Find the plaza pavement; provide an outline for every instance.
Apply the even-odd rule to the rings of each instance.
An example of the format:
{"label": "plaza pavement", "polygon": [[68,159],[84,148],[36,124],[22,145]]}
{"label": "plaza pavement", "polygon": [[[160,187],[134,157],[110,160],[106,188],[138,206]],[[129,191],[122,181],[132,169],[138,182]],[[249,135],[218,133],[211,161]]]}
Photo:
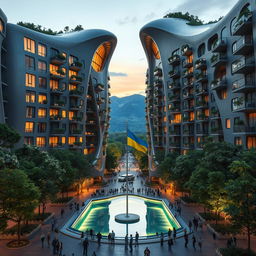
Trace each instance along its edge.
{"label": "plaza pavement", "polygon": [[[202,251],[200,252],[198,248],[195,252],[192,246],[192,235],[189,236],[189,241],[188,248],[184,248],[184,238],[178,238],[170,250],[166,242],[161,247],[160,243],[149,244],[147,245],[151,252],[151,256],[167,256],[171,255],[178,256],[194,256],[198,255],[205,256],[214,256],[217,247],[226,247],[226,240],[218,240],[214,241],[211,235],[204,226],[203,230],[195,233],[196,239],[201,238],[202,242]],[[6,246],[7,240],[0,241],[0,256],[52,256],[53,254],[51,248],[47,248],[47,244],[42,250],[40,238],[41,233],[39,231],[31,241],[30,245],[26,247],[18,249],[7,249]],[[133,252],[125,249],[124,245],[101,244],[100,246],[95,242],[89,242],[88,256],[91,256],[95,250],[96,256],[143,256],[146,245],[140,245],[136,247],[133,247]],[[72,252],[76,256],[82,256],[82,246],[79,240],[67,236],[59,233],[58,238],[63,244],[63,255],[68,256],[72,256]],[[53,207],[47,206],[47,211],[51,211],[55,212],[58,221],[57,222],[58,227],[61,227],[71,216],[74,212],[69,210],[67,206],[65,209],[65,213],[63,218],[60,217],[60,213],[61,207]],[[194,217],[195,213],[199,209],[196,207],[182,206],[182,212],[181,214],[186,223]],[[90,189],[89,191],[85,190],[83,194],[76,198],[77,202],[82,202],[86,200],[94,190]],[[116,182],[110,182],[108,186],[105,189],[107,190],[111,188],[120,188],[122,183]],[[134,182],[135,193],[137,188],[141,188],[141,177],[137,177]],[[51,228],[50,224],[47,224],[42,227],[42,232],[47,233]],[[246,243],[242,240],[238,240],[238,246],[244,247]],[[130,172],[136,175],[139,173],[135,170],[138,168],[131,168]],[[163,195],[172,200],[173,202],[175,198],[169,194]],[[51,238],[55,237],[53,231],[51,234]],[[124,168],[122,168],[121,173],[125,172]],[[252,243],[255,248],[255,239]],[[134,230],[135,235],[136,230]]]}

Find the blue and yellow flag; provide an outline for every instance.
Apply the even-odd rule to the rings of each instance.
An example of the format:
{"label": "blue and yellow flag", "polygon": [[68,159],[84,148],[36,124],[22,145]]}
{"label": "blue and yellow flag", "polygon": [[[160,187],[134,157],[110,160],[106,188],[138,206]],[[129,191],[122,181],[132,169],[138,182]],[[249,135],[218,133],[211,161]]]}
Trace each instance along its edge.
{"label": "blue and yellow flag", "polygon": [[127,145],[133,147],[135,149],[144,153],[148,152],[147,151],[148,146],[146,142],[143,140],[137,137],[129,130],[128,129],[127,136]]}

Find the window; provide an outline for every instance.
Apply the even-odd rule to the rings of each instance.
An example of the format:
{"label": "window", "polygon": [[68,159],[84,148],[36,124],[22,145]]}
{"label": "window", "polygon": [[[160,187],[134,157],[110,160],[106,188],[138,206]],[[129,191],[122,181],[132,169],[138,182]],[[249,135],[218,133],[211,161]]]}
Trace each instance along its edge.
{"label": "window", "polygon": [[228,90],[224,89],[222,90],[221,90],[219,94],[219,98],[222,99],[222,100],[227,98],[227,91]]}
{"label": "window", "polygon": [[62,117],[65,118],[67,117],[67,111],[63,110],[62,111]]}
{"label": "window", "polygon": [[30,91],[26,91],[26,103],[35,103],[35,96],[36,96],[35,92]]}
{"label": "window", "polygon": [[69,64],[70,66],[74,63],[78,61],[78,58],[74,56],[70,55],[69,58]]}
{"label": "window", "polygon": [[208,41],[208,51],[211,51],[213,48],[218,39],[218,35],[216,34],[212,36]]}
{"label": "window", "polygon": [[233,32],[234,26],[236,22],[236,17],[231,21],[230,26],[230,33],[232,36]]}
{"label": "window", "polygon": [[205,43],[204,43],[200,45],[198,49],[198,56],[199,58],[203,55],[205,54],[205,50],[206,46],[205,48]]}
{"label": "window", "polygon": [[39,88],[47,89],[47,81],[45,77],[39,77],[38,84]]}
{"label": "window", "polygon": [[229,129],[231,128],[231,123],[230,119],[226,119],[226,128]]}
{"label": "window", "polygon": [[248,123],[250,127],[256,127],[256,113],[249,113],[248,116]]}
{"label": "window", "polygon": [[35,53],[35,41],[31,39],[24,37],[24,50],[32,53]]}
{"label": "window", "polygon": [[27,87],[34,87],[37,85],[35,83],[36,79],[35,75],[27,73],[26,74],[26,78],[25,76],[26,80],[25,78],[26,81],[25,82]]}
{"label": "window", "polygon": [[47,104],[47,96],[44,94],[39,94],[38,97],[38,103],[43,104]]}
{"label": "window", "polygon": [[35,67],[35,59],[32,57],[25,55],[25,65],[27,69],[33,69],[34,71]]}
{"label": "window", "polygon": [[37,137],[36,140],[36,145],[39,147],[45,147],[46,142],[46,138],[44,137]]}
{"label": "window", "polygon": [[42,61],[38,61],[38,70],[41,71],[46,72],[46,68],[47,70],[46,66],[46,62]]}
{"label": "window", "polygon": [[56,147],[57,146],[59,141],[58,138],[59,137],[49,137],[49,143],[50,147]]}
{"label": "window", "polygon": [[61,140],[62,144],[66,144],[66,137],[62,137]]}
{"label": "window", "polygon": [[[95,71],[98,72],[102,71],[103,68],[106,60],[111,48],[111,44],[110,42],[106,42],[99,46],[94,55],[92,61],[92,66]],[[159,59],[160,57],[160,55],[158,49],[156,45],[150,37],[152,44],[152,48],[151,48],[156,58]]]}
{"label": "window", "polygon": [[39,43],[38,46],[38,55],[44,57],[46,56],[46,46],[42,44]]}
{"label": "window", "polygon": [[61,76],[65,76],[66,74],[66,69],[64,68],[59,68],[59,66],[52,64],[50,64],[49,69],[51,74]]}
{"label": "window", "polygon": [[71,78],[71,76],[77,76],[78,74],[78,72],[71,70],[69,70],[69,78]]}
{"label": "window", "polygon": [[235,137],[234,140],[234,144],[237,145],[242,145],[242,141],[241,137]]}
{"label": "window", "polygon": [[32,122],[25,122],[25,132],[28,133],[32,133],[34,130],[34,123]]}
{"label": "window", "polygon": [[38,122],[38,133],[45,133],[46,131],[47,124],[45,123],[40,122],[39,124]]}
{"label": "window", "polygon": [[70,145],[75,143],[76,139],[76,137],[69,137],[68,140],[68,144]]}
{"label": "window", "polygon": [[34,118],[35,116],[35,108],[33,107],[26,107],[26,118]]}
{"label": "window", "polygon": [[247,139],[247,147],[248,149],[255,148],[256,146],[256,137],[252,136],[248,136]]}
{"label": "window", "polygon": [[59,82],[56,80],[52,80],[51,78],[50,83],[50,89],[53,90],[57,90],[59,87]]}
{"label": "window", "polygon": [[24,144],[29,145],[33,145],[34,138],[32,137],[24,137]]}
{"label": "window", "polygon": [[45,108],[39,108],[38,111],[38,118],[46,118],[47,114],[47,112]]}
{"label": "window", "polygon": [[0,32],[4,32],[4,23],[0,18]]}
{"label": "window", "polygon": [[174,114],[174,117],[172,121],[170,122],[173,123],[181,123],[181,114]]}

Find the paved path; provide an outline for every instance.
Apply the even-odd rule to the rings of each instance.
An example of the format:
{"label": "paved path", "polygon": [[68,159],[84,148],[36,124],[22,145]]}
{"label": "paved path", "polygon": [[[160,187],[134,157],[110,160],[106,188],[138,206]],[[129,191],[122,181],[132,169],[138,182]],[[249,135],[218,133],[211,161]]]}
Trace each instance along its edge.
{"label": "paved path", "polygon": [[[184,238],[179,238],[171,248],[169,248],[166,242],[162,247],[160,243],[154,244],[149,244],[148,247],[151,252],[151,256],[165,256],[169,255],[182,256],[194,256],[198,255],[207,256],[212,256],[216,255],[215,251],[217,247],[225,247],[226,242],[223,240],[214,241],[210,233],[209,233],[204,226],[203,231],[195,233],[196,238],[202,238],[202,253],[198,249],[195,251],[192,246],[191,235],[189,239],[188,249],[184,247]],[[0,256],[49,256],[53,255],[51,249],[46,247],[42,249],[41,246],[40,237],[41,233],[38,233],[32,240],[30,245],[24,248],[16,250],[6,249],[5,245],[7,241],[0,241]],[[133,247],[133,252],[127,251],[123,245],[113,245],[103,244],[99,246],[95,243],[90,242],[89,247],[88,256],[91,256],[95,250],[97,256],[143,256],[144,254],[145,245],[140,245],[136,247]],[[63,242],[63,255],[70,256],[74,253],[74,256],[82,256],[82,246],[79,240],[68,237],[62,234],[58,234],[58,239]],[[66,208],[64,217],[60,219],[60,210],[58,207],[52,208],[49,207],[48,209],[55,212],[58,220],[58,225],[61,226],[68,220],[73,213],[70,210]],[[195,215],[197,208],[182,206],[182,216],[186,223]],[[110,184],[104,189],[108,190],[112,188],[120,188],[122,183],[116,181],[108,183]],[[76,201],[83,202],[89,197],[93,190],[83,193]],[[134,182],[135,193],[138,188],[142,187],[141,182],[142,178],[138,177]],[[45,233],[50,230],[50,224],[43,226],[42,230]],[[138,172],[135,170],[138,168],[131,168],[130,172],[134,173],[137,177]],[[168,194],[165,196],[173,201],[174,197]],[[244,241],[238,241],[238,245],[244,246]],[[123,167],[120,173],[125,173],[125,169]],[[50,236],[54,237],[53,232]]]}

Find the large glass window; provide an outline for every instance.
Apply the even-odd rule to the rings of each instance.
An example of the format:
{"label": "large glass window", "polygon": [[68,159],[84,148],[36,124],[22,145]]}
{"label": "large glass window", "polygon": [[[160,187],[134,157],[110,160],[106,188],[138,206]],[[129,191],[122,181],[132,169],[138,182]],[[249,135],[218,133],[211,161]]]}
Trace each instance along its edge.
{"label": "large glass window", "polygon": [[36,93],[31,91],[26,91],[26,103],[35,103],[35,99]]}
{"label": "large glass window", "polygon": [[41,71],[46,72],[47,66],[46,67],[46,62],[42,61],[38,61],[38,70]]}
{"label": "large glass window", "polygon": [[46,46],[42,44],[39,43],[38,46],[38,55],[44,57],[46,56]]}
{"label": "large glass window", "polygon": [[[111,44],[110,42],[106,42],[99,46],[95,53],[93,57],[92,64],[93,69],[97,72],[101,72],[104,67],[105,62],[111,48]],[[152,45],[152,50],[154,51],[153,47]],[[156,44],[155,46],[157,47]]]}
{"label": "large glass window", "polygon": [[27,87],[35,87],[36,85],[36,79],[35,75],[27,73],[26,72],[26,76],[25,79],[26,77],[25,81],[26,79],[25,83]]}
{"label": "large glass window", "polygon": [[247,139],[247,147],[248,149],[255,148],[256,148],[256,137],[254,136],[248,136]]}
{"label": "large glass window", "polygon": [[230,119],[226,119],[226,128],[229,129],[231,128],[231,120]]}
{"label": "large glass window", "polygon": [[237,145],[242,145],[242,141],[241,137],[235,137],[234,140],[234,144]]}
{"label": "large glass window", "polygon": [[35,41],[31,39],[24,37],[24,50],[32,53],[35,53]]}
{"label": "large glass window", "polygon": [[47,81],[45,77],[39,77],[38,84],[39,88],[41,88],[46,89],[47,87]]}
{"label": "large glass window", "polygon": [[34,143],[34,138],[32,137],[24,137],[24,144],[29,145],[33,145],[34,144],[33,141]]}
{"label": "large glass window", "polygon": [[38,132],[41,133],[45,133],[46,131],[47,124],[45,123],[40,123],[42,122],[38,123]]}
{"label": "large glass window", "polygon": [[34,130],[34,123],[32,122],[25,122],[25,132],[28,133],[32,133]]}
{"label": "large glass window", "polygon": [[38,111],[38,118],[45,118],[47,114],[46,115],[47,112],[45,108],[39,108]]}
{"label": "large glass window", "polygon": [[38,97],[38,103],[43,104],[47,104],[47,96],[44,94],[39,94]]}
{"label": "large glass window", "polygon": [[4,23],[0,18],[0,32],[4,32]]}
{"label": "large glass window", "polygon": [[34,118],[35,116],[35,108],[33,107],[26,107],[26,118]]}
{"label": "large glass window", "polygon": [[33,69],[34,71],[35,67],[35,59],[33,57],[25,55],[25,65],[27,69]]}
{"label": "large glass window", "polygon": [[59,82],[56,80],[52,80],[51,78],[50,83],[50,89],[55,90],[57,90],[59,87]]}
{"label": "large glass window", "polygon": [[44,137],[37,137],[36,140],[36,145],[39,147],[45,147],[46,143],[46,138]]}

